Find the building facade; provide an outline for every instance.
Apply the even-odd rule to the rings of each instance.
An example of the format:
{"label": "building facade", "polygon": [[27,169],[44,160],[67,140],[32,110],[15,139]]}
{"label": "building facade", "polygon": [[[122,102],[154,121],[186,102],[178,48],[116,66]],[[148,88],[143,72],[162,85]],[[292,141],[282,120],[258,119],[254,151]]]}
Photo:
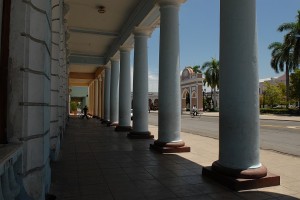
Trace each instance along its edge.
{"label": "building facade", "polygon": [[285,85],[286,85],[286,75],[284,74],[278,77],[273,77],[264,79],[260,79],[259,82],[259,94],[262,95],[264,90],[265,90],[265,83],[269,83],[275,85],[281,83]]}
{"label": "building facade", "polygon": [[203,97],[204,92],[203,87],[203,81],[202,74],[200,73],[195,73],[191,67],[187,67],[182,71],[181,78],[181,106],[183,111],[191,111],[193,106],[196,106],[198,110],[202,110],[203,112],[203,105],[204,95]]}

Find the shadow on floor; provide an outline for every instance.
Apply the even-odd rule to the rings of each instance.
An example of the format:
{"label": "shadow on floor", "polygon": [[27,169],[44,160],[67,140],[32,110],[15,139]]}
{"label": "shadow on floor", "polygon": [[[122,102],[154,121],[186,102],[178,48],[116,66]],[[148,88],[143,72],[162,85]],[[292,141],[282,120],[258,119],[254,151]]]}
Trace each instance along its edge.
{"label": "shadow on floor", "polygon": [[201,176],[202,170],[202,166],[175,154],[159,154],[149,150],[149,145],[153,143],[153,140],[131,140],[126,137],[127,132],[115,132],[113,127],[107,127],[95,119],[88,120],[76,119],[70,118],[69,124],[64,139],[59,160],[51,163],[52,173],[52,183],[50,193],[56,195],[58,200],[90,200],[94,199],[109,200],[117,200],[150,199],[154,200],[167,199],[196,200],[207,199],[297,199],[295,198],[269,192],[250,191],[240,192],[234,192],[211,180]]}

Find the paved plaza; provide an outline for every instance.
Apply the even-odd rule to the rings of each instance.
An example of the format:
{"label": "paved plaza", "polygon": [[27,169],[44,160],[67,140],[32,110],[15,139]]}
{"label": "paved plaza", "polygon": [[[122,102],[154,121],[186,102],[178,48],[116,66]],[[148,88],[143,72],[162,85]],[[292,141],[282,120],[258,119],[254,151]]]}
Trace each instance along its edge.
{"label": "paved plaza", "polygon": [[[269,172],[280,175],[282,185],[273,187],[236,192],[225,187],[214,181],[201,176],[203,166],[208,166],[218,159],[218,140],[182,132],[181,135],[187,146],[191,147],[191,153],[171,154],[159,154],[149,150],[149,146],[154,140],[138,140],[128,139],[125,132],[115,132],[113,127],[108,127],[104,125],[97,119],[84,120],[76,118],[70,118],[63,141],[61,154],[58,161],[51,163],[52,179],[51,194],[56,195],[58,200],[95,200],[128,200],[138,200],[149,199],[156,200],[165,199],[174,200],[178,199],[185,200],[220,199],[253,199],[257,200],[274,199],[300,199],[300,158],[261,149],[261,162],[268,168]],[[158,126],[148,126],[151,133],[157,138]]]}

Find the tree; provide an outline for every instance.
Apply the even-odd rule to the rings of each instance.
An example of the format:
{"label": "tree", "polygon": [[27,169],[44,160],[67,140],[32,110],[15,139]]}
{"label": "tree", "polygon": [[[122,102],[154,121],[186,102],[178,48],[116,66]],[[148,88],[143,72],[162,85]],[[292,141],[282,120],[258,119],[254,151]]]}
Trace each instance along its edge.
{"label": "tree", "polygon": [[279,82],[277,85],[277,86],[279,89],[281,98],[280,101],[280,105],[285,105],[286,95],[286,85],[283,83]]}
{"label": "tree", "polygon": [[300,57],[300,10],[298,10],[298,13],[296,17],[296,22],[283,23],[283,24],[278,27],[278,31],[283,32],[283,31],[287,31],[288,32],[284,37],[284,41],[283,43],[275,42],[271,44],[270,43],[269,49],[272,49],[272,53],[271,66],[277,73],[280,71],[284,71],[284,66],[285,64],[286,82],[286,105],[288,109],[289,99],[289,72],[294,70],[299,67]]}
{"label": "tree", "polygon": [[291,46],[285,43],[275,42],[274,42],[270,44],[268,48],[271,49],[272,49],[272,51],[271,56],[272,54],[271,63],[271,67],[276,71],[274,72],[279,73],[279,71],[285,71],[286,79],[286,105],[288,109],[289,99],[289,72],[293,70],[294,68],[294,64],[292,60],[294,60],[292,58],[293,56],[291,52]]}
{"label": "tree", "polygon": [[75,101],[71,101],[70,104],[70,108],[71,112],[75,112],[73,113],[77,112],[77,103]]}
{"label": "tree", "polygon": [[278,31],[283,32],[283,31],[287,31],[288,32],[285,36],[285,43],[292,48],[292,52],[293,56],[292,55],[293,61],[294,64],[295,62],[295,67],[299,67],[300,61],[300,10],[298,10],[298,12],[296,16],[296,21],[294,22],[284,23],[278,27]]}
{"label": "tree", "polygon": [[299,69],[294,71],[296,72],[292,74],[291,75],[291,85],[290,89],[291,93],[291,97],[294,98],[297,102],[298,100],[298,107],[300,111],[300,104],[299,106],[300,102],[300,71]]}
{"label": "tree", "polygon": [[268,82],[265,83],[265,88],[266,88],[264,92],[264,96],[266,104],[267,104],[273,108],[276,105],[280,103],[281,96],[281,92],[279,87]]}
{"label": "tree", "polygon": [[220,88],[219,87],[219,61],[218,61],[214,58],[212,58],[211,61],[205,62],[202,67],[201,70],[203,71],[205,70],[204,74],[205,76],[204,84],[206,84],[212,88],[213,96],[213,109],[217,108],[216,107],[216,89]]}
{"label": "tree", "polygon": [[199,65],[196,65],[192,67],[193,71],[196,75],[198,73],[202,73],[202,72]]}

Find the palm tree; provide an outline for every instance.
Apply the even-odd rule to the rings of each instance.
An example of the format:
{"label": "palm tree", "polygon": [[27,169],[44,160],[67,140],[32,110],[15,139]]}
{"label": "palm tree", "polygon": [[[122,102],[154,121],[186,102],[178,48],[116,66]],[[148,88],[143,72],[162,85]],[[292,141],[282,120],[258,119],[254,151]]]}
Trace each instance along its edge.
{"label": "palm tree", "polygon": [[288,109],[289,99],[289,72],[293,70],[295,67],[293,60],[293,55],[291,49],[292,49],[292,45],[288,42],[289,38],[285,36],[285,41],[284,43],[276,42],[271,43],[268,48],[272,50],[271,55],[272,55],[271,62],[271,66],[275,71],[277,73],[285,71],[286,75],[286,105]]}
{"label": "palm tree", "polygon": [[214,58],[212,58],[211,61],[205,62],[202,67],[201,70],[205,71],[204,73],[205,77],[204,84],[206,84],[212,88],[213,96],[213,109],[215,109],[216,105],[216,100],[215,93],[217,88],[219,88],[219,61],[218,61]]}
{"label": "palm tree", "polygon": [[283,31],[287,31],[288,32],[285,36],[285,41],[286,45],[290,46],[292,50],[293,58],[293,63],[296,65],[293,67],[297,68],[299,66],[300,62],[300,10],[298,10],[298,13],[296,17],[296,22],[284,23],[278,27],[278,31],[283,32]]}
{"label": "palm tree", "polygon": [[284,66],[285,64],[286,82],[286,99],[287,107],[288,109],[289,99],[289,72],[294,70],[298,68],[299,67],[300,57],[300,10],[298,10],[298,13],[296,17],[296,22],[284,23],[278,27],[278,31],[283,32],[283,31],[287,31],[288,32],[284,37],[284,43],[275,42],[269,45],[269,49],[272,49],[272,53],[271,66],[277,73],[280,71],[284,71]]}
{"label": "palm tree", "polygon": [[199,73],[203,73],[202,72],[199,65],[196,65],[192,67],[192,69],[195,74]]}

